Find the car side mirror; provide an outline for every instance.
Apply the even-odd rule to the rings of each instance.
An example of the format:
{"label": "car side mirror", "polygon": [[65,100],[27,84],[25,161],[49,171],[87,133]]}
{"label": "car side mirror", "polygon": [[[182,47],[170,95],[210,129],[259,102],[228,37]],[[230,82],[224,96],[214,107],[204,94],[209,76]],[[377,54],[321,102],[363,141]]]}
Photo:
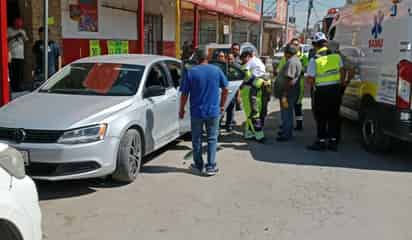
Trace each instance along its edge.
{"label": "car side mirror", "polygon": [[147,98],[161,96],[165,95],[166,91],[166,89],[164,87],[155,85],[156,86],[151,86],[145,89],[144,92],[144,98]]}

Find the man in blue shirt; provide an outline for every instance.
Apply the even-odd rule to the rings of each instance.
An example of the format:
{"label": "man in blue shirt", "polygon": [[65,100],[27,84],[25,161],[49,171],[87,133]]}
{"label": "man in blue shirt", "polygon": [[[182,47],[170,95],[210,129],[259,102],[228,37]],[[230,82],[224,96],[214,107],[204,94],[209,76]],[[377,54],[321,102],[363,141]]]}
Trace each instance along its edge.
{"label": "man in blue shirt", "polygon": [[[183,119],[185,114],[185,106],[190,95],[190,107],[191,117],[192,139],[194,164],[190,167],[197,172],[203,172],[204,166],[202,155],[202,127],[206,124],[208,144],[208,160],[205,170],[205,174],[209,176],[217,175],[218,169],[216,163],[216,154],[220,115],[224,112],[224,107],[228,94],[227,85],[228,87],[228,81],[225,75],[218,67],[208,64],[207,57],[204,51],[198,50],[194,53],[200,64],[185,72],[180,91],[182,94],[180,104],[179,118]],[[219,89],[222,89],[221,94]]]}

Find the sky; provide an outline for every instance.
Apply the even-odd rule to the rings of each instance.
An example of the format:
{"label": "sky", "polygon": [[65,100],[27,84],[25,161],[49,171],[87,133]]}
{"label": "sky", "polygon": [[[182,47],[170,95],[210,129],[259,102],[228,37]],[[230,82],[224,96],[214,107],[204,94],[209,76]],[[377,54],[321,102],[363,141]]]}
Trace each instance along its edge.
{"label": "sky", "polygon": [[[312,14],[310,24],[311,28],[318,20],[321,20],[326,14],[328,9],[335,7],[340,7],[344,5],[346,1],[344,0],[314,0],[314,9],[312,10]],[[293,3],[298,2],[295,6],[295,14],[297,26],[298,30],[302,30],[306,25],[308,2],[310,0],[289,0],[290,4],[290,8],[289,15],[292,16],[293,14]]]}

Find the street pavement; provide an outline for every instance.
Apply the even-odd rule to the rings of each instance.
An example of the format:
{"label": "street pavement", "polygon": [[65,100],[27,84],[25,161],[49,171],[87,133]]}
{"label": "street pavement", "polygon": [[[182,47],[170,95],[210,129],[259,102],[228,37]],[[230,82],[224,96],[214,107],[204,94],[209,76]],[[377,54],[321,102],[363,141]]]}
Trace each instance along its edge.
{"label": "street pavement", "polygon": [[[362,149],[356,124],[348,122],[344,124],[344,139],[339,153],[316,153],[307,151],[304,147],[314,140],[314,124],[309,107],[309,100],[305,99],[306,114],[305,131],[296,135],[294,141],[287,143],[275,143],[276,130],[279,120],[279,105],[272,103],[266,134],[269,140],[264,144],[242,141],[240,127],[232,134],[222,133],[218,160],[221,171],[218,176],[209,178],[192,175],[187,169],[191,163],[184,158],[190,153],[191,145],[188,140],[179,140],[148,157],[136,182],[129,185],[119,185],[99,179],[95,180],[49,183],[38,182],[43,217],[43,228],[46,240],[128,240],[132,239],[169,240],[180,240],[184,239],[209,240],[243,239],[247,240],[300,239],[310,240],[371,239],[412,239],[412,173],[411,145],[401,143],[389,154],[369,154]],[[242,114],[237,113],[238,122],[242,121]]]}

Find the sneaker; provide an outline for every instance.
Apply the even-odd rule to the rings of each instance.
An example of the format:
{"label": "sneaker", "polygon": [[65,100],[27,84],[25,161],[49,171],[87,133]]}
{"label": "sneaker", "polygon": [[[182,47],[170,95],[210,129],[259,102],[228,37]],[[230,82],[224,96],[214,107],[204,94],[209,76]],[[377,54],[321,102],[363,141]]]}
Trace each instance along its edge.
{"label": "sneaker", "polygon": [[290,138],[282,137],[284,136],[280,136],[276,138],[276,141],[279,142],[287,142],[291,139]]}
{"label": "sneaker", "polygon": [[338,152],[338,141],[336,140],[332,140],[330,141],[329,142],[328,147],[327,147],[329,151],[336,152]]}
{"label": "sneaker", "polygon": [[206,176],[213,176],[218,175],[216,174],[220,171],[219,170],[216,166],[214,167],[207,167],[204,173]]}
{"label": "sneaker", "polygon": [[307,149],[311,151],[326,151],[327,149],[327,147],[326,142],[322,141],[316,141],[315,143],[309,146],[307,146]]}
{"label": "sneaker", "polygon": [[233,127],[232,126],[228,126],[227,128],[226,126],[226,131],[230,133],[231,132],[233,131]]}
{"label": "sneaker", "polygon": [[297,124],[294,130],[297,131],[303,131],[303,126],[302,122],[297,122]]}
{"label": "sneaker", "polygon": [[203,167],[201,170],[199,167],[192,163],[189,168],[192,173],[196,175],[201,175],[203,170]]}

